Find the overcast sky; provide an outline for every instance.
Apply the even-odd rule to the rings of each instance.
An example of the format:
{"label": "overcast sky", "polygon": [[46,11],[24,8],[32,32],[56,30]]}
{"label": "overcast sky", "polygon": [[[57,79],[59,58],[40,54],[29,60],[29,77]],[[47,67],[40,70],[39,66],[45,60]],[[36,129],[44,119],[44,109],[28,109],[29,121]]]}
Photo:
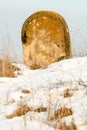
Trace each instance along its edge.
{"label": "overcast sky", "polygon": [[10,41],[12,42],[16,53],[19,58],[22,57],[22,51],[21,34],[21,30],[23,23],[26,19],[28,17],[33,13],[39,10],[51,10],[56,12],[62,15],[65,19],[68,25],[70,32],[72,46],[74,51],[80,50],[85,48],[85,43],[87,43],[87,0],[13,0],[0,0],[0,47],[1,49],[4,43],[8,44],[9,40]]}

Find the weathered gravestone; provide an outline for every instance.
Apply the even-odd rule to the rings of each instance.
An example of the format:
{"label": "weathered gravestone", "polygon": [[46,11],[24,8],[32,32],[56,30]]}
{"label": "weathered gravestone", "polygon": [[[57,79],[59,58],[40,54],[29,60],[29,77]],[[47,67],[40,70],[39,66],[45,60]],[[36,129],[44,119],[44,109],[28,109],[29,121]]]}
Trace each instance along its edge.
{"label": "weathered gravestone", "polygon": [[68,27],[63,17],[60,15],[54,12],[50,11],[39,11],[35,13],[28,18],[26,20],[23,25],[22,30],[21,37],[22,39],[23,53],[25,65],[29,66],[32,69],[44,68],[48,66],[51,63],[56,62],[62,59],[70,58],[72,54],[71,53],[71,49],[70,36]]}

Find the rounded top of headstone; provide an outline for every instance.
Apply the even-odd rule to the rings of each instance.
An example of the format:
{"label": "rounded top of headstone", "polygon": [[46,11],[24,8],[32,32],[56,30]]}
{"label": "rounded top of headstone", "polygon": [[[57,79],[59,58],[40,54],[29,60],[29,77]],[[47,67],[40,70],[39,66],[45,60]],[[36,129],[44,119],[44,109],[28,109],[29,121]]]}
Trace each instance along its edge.
{"label": "rounded top of headstone", "polygon": [[59,36],[61,31],[64,32],[64,30],[66,27],[68,31],[68,28],[66,22],[63,17],[59,14],[55,12],[51,11],[43,10],[40,11],[38,11],[32,14],[31,16],[26,19],[23,25],[21,34],[22,38],[22,43],[25,44],[30,44],[33,38],[37,36],[40,36],[40,31],[44,31],[42,32],[47,34],[44,35],[50,35],[50,37],[53,41],[57,42],[58,40],[58,36]]}

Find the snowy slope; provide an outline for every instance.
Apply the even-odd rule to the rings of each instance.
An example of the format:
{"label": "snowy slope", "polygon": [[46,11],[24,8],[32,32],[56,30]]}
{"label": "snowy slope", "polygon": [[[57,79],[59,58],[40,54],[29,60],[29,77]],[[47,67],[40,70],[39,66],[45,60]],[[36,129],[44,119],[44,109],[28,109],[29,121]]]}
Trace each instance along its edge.
{"label": "snowy slope", "polygon": [[[15,72],[16,78],[0,78],[0,130],[53,130],[62,130],[60,127],[61,122],[65,122],[67,126],[70,126],[73,122],[78,130],[86,130],[87,128],[87,57],[77,57],[79,58],[74,58],[54,63],[48,66],[48,68],[35,70],[31,70],[27,67],[22,64],[13,64],[16,66],[20,68],[21,69],[19,72]],[[65,114],[55,115],[58,117],[54,117],[56,112],[58,112],[63,109],[64,108],[66,109]],[[22,109],[21,112],[17,112],[15,111],[19,109],[18,108]],[[24,110],[26,112],[24,113],[23,112]],[[19,113],[23,113],[23,114],[19,115],[21,114]],[[68,129],[63,129],[66,130]]]}

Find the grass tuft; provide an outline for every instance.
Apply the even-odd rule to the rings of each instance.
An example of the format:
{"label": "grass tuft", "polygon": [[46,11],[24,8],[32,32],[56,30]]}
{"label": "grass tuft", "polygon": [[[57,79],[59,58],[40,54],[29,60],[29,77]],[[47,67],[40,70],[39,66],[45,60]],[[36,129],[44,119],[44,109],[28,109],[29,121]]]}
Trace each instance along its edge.
{"label": "grass tuft", "polygon": [[58,129],[63,130],[77,130],[76,126],[73,122],[70,126],[67,126],[65,122],[64,123],[60,123],[60,128]]}
{"label": "grass tuft", "polygon": [[29,112],[31,112],[31,111],[40,113],[41,112],[46,112],[47,110],[47,108],[42,108],[42,107],[34,109],[30,108],[25,104],[22,103],[12,114],[6,116],[6,118],[11,119],[15,117],[24,115]]}
{"label": "grass tuft", "polygon": [[26,113],[30,111],[30,109],[27,105],[21,104],[17,110],[15,110],[12,114],[5,116],[9,119],[10,119],[17,116],[21,116],[26,114]]}
{"label": "grass tuft", "polygon": [[4,56],[4,57],[0,59],[0,77],[15,77],[14,71],[19,70],[19,68],[13,66],[12,63],[10,56],[6,56],[8,55]]}
{"label": "grass tuft", "polygon": [[72,110],[69,108],[63,107],[65,108],[62,108],[58,110],[55,112],[53,117],[51,117],[51,120],[55,120],[60,119],[67,116],[72,115]]}

